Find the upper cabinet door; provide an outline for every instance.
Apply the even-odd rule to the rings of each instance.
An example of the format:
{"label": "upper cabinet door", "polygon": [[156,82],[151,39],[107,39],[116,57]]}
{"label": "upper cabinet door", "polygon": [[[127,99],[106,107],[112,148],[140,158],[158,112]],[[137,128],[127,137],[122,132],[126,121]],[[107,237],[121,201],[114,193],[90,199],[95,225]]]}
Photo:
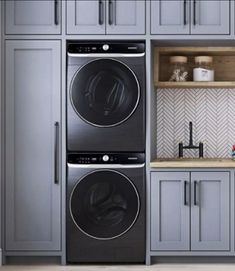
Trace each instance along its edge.
{"label": "upper cabinet door", "polygon": [[230,0],[203,0],[205,1],[197,0],[191,0],[191,34],[230,34]]}
{"label": "upper cabinet door", "polygon": [[107,34],[145,34],[145,0],[107,0],[107,9],[106,7],[107,21],[106,23],[107,27]]}
{"label": "upper cabinet door", "polygon": [[189,193],[190,185],[188,172],[155,172],[151,174],[151,250],[160,250],[164,251],[171,250],[189,250],[190,246],[190,210]]}
{"label": "upper cabinet door", "polygon": [[67,34],[105,34],[105,0],[67,0]]}
{"label": "upper cabinet door", "polygon": [[190,2],[186,0],[151,0],[151,34],[189,34],[190,26],[189,28],[190,23],[189,18],[189,13],[190,7],[189,9]]}
{"label": "upper cabinet door", "polygon": [[61,1],[59,0],[12,0],[10,1],[5,1],[5,33],[8,34],[61,34]]}
{"label": "upper cabinet door", "polygon": [[230,181],[229,172],[191,172],[192,188],[192,193],[191,197],[192,201],[191,214],[191,250],[201,251],[199,250],[211,251],[216,250],[221,251],[230,249]]}

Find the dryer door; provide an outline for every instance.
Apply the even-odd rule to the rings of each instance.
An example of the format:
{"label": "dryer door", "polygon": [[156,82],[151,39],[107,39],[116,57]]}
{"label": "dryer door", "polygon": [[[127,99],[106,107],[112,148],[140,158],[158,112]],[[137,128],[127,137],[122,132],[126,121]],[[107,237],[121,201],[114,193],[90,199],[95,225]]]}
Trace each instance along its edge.
{"label": "dryer door", "polygon": [[128,68],[125,64],[119,61],[111,59],[100,59],[89,62],[77,71],[72,80],[70,87],[70,96],[71,102],[76,113],[86,122],[95,126],[104,127],[114,126],[123,122],[129,118],[135,110],[138,104],[140,96],[140,91],[139,84],[135,75],[132,70]]}
{"label": "dryer door", "polygon": [[128,231],[134,224],[138,216],[140,208],[140,202],[138,192],[133,184],[125,175],[113,170],[97,170],[85,176],[80,180],[78,181],[73,190],[70,197],[70,213],[75,224],[83,233],[93,238],[102,240],[109,239],[113,239],[122,235]]}

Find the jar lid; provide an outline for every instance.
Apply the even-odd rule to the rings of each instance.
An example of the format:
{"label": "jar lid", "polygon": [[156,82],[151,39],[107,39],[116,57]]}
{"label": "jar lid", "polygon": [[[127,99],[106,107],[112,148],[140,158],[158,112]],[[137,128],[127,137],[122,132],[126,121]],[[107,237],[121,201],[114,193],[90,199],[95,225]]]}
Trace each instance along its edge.
{"label": "jar lid", "polygon": [[170,63],[187,63],[187,57],[183,56],[171,56],[170,59]]}
{"label": "jar lid", "polygon": [[196,57],[195,58],[195,63],[205,62],[208,63],[212,63],[213,61],[213,57],[209,56],[198,56]]}

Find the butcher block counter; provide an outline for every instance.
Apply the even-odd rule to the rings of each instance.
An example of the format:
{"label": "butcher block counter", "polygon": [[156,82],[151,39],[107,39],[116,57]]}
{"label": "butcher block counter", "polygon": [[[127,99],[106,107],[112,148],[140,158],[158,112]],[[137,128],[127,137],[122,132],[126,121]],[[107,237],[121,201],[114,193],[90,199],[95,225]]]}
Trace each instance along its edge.
{"label": "butcher block counter", "polygon": [[153,168],[235,168],[235,160],[223,158],[163,158],[154,160],[150,163],[150,167]]}

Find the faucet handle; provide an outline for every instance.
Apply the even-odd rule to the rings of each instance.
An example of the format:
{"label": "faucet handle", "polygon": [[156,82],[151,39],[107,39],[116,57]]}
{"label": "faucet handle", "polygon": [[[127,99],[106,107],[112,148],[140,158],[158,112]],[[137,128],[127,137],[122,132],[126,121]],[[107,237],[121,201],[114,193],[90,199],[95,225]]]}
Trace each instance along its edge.
{"label": "faucet handle", "polygon": [[183,158],[183,144],[181,141],[179,144],[179,158]]}
{"label": "faucet handle", "polygon": [[199,144],[199,158],[203,158],[203,144],[201,141]]}

